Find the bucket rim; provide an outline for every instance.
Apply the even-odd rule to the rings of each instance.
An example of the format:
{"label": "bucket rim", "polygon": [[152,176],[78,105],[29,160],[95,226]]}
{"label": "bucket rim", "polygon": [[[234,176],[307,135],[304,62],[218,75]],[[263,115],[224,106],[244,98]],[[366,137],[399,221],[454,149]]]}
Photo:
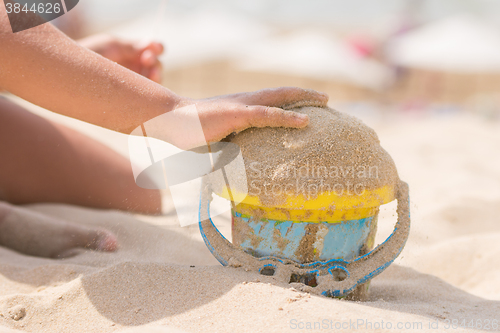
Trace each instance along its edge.
{"label": "bucket rim", "polygon": [[219,196],[228,200],[233,199],[236,204],[244,203],[248,205],[266,208],[281,208],[291,210],[332,210],[345,211],[355,209],[364,209],[377,207],[395,200],[395,185],[386,185],[380,188],[369,190],[365,190],[360,194],[352,192],[348,194],[344,194],[340,195],[333,191],[320,193],[314,198],[309,198],[303,195],[287,195],[285,202],[274,205],[267,205],[261,202],[259,196],[247,195],[237,190],[231,189],[230,195],[227,186],[223,188],[221,193],[215,193]]}

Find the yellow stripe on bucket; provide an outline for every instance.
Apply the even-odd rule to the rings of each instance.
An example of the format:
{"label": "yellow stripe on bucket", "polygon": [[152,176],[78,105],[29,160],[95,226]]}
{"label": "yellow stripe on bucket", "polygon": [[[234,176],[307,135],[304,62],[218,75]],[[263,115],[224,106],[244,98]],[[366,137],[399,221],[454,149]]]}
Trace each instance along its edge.
{"label": "yellow stripe on bucket", "polygon": [[[245,195],[233,190],[231,192],[233,198],[237,203],[236,210],[241,214],[249,216],[258,216],[264,218],[281,221],[314,222],[330,222],[332,223],[365,218],[375,215],[379,206],[395,199],[395,188],[391,185],[387,185],[380,188],[372,190],[366,190],[359,194],[350,193],[339,195],[334,192],[323,192],[313,199],[308,200],[303,195],[293,196],[288,196],[285,202],[281,204],[270,206],[262,204],[258,196]],[[229,200],[229,195],[226,186],[220,196]]]}
{"label": "yellow stripe on bucket", "polygon": [[[389,202],[395,199],[395,193],[394,186],[387,185],[380,188],[372,190],[366,190],[360,195],[354,194],[348,195],[344,194],[340,195],[334,192],[323,192],[313,199],[308,199],[302,195],[294,196],[288,196],[285,203],[271,206],[277,208],[313,210],[323,210],[328,209],[343,210],[357,208],[362,208],[375,207]],[[234,201],[260,207],[271,207],[261,203],[259,197],[244,194],[234,190],[230,190]],[[230,200],[227,187],[224,187],[222,193],[217,193],[220,197]]]}
{"label": "yellow stripe on bucket", "polygon": [[236,205],[235,210],[243,216],[241,217],[256,217],[279,221],[308,222],[317,222],[340,223],[344,221],[361,219],[373,216],[377,213],[378,207],[359,208],[344,210],[316,210],[286,209],[282,208],[255,206],[242,203]]}

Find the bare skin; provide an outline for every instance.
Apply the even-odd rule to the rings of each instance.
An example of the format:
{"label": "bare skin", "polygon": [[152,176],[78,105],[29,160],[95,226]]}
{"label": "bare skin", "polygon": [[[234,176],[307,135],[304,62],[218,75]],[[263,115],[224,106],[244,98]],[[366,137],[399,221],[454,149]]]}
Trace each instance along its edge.
{"label": "bare skin", "polygon": [[117,63],[122,66],[146,77],[158,83],[161,83],[161,75],[162,67],[158,57],[162,53],[164,49],[162,44],[155,42],[145,43],[124,41],[105,34],[99,34],[78,40],[78,44],[95,52],[108,59]]}
{"label": "bare skin", "polygon": [[77,253],[76,248],[85,248],[102,251],[115,251],[118,247],[118,242],[115,236],[108,231],[101,228],[93,229],[89,228],[34,212],[2,202],[0,202],[0,244],[13,250],[30,255],[43,257],[56,258],[61,258],[68,257]]}
{"label": "bare skin", "polygon": [[[197,100],[182,97],[159,85],[161,68],[157,57],[164,50],[160,44],[155,43],[139,46],[101,37],[81,43],[100,52],[102,56],[76,43],[49,24],[12,34],[3,5],[0,1],[0,87],[35,104],[55,112],[126,134],[148,120],[194,103],[207,142],[217,141],[233,132],[254,126],[261,127],[270,126],[305,127],[309,118],[279,108],[305,100],[317,105],[326,105],[328,96],[316,92],[295,88],[267,89],[252,93],[244,93]],[[31,255],[50,257],[66,256],[75,246],[112,252],[119,246],[116,237],[108,231],[101,229],[91,229],[31,212],[15,205],[42,202],[59,202],[91,207],[118,209],[143,213],[159,213],[161,206],[159,192],[139,188],[134,181],[129,161],[104,146],[77,132],[34,115],[10,102],[0,99],[0,201],[0,238],[0,245]],[[147,134],[175,144],[177,138],[164,131]]]}
{"label": "bare skin", "polygon": [[[0,154],[5,157],[0,164],[0,201],[0,223],[0,245],[31,255],[44,257],[63,258],[77,253],[76,248],[84,248],[102,251],[115,251],[118,247],[116,236],[102,228],[92,229],[31,211],[14,205],[38,202],[56,202],[80,205],[97,208],[111,208],[147,214],[158,214],[161,210],[161,199],[158,191],[140,189],[135,184],[128,160],[107,147],[67,127],[40,117],[5,99],[0,98]],[[88,39],[78,42],[99,53],[109,54],[111,49],[115,60],[150,75],[150,79],[161,80],[157,70],[161,68],[157,58],[163,49],[159,43],[151,43],[144,46],[114,39],[107,36],[100,36],[95,39]],[[153,62],[150,55],[147,63],[142,63],[141,53],[149,49],[154,49]]]}

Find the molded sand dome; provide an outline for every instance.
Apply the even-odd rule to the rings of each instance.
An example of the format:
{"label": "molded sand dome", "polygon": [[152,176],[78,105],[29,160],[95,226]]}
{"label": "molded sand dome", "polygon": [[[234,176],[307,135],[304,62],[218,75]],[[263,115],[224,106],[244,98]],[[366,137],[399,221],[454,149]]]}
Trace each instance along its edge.
{"label": "molded sand dome", "polygon": [[[242,203],[258,206],[298,209],[346,210],[344,209],[375,207],[394,199],[394,190],[399,178],[393,160],[382,147],[375,132],[356,118],[329,108],[303,107],[292,110],[309,115],[310,119],[309,125],[302,129],[278,128],[253,128],[245,130],[229,139],[240,147],[245,165],[248,190],[248,195]],[[214,188],[215,192],[227,197],[227,188],[221,191]],[[232,186],[232,192],[239,192],[237,184]]]}

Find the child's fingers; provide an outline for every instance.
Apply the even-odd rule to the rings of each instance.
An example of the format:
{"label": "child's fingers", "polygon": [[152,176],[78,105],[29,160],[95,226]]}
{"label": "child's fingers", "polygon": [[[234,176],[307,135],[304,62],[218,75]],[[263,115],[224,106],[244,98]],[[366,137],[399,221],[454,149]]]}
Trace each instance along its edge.
{"label": "child's fingers", "polygon": [[150,42],[145,46],[141,48],[141,52],[149,51],[156,55],[157,56],[161,55],[164,51],[164,47],[162,43],[156,42]]}
{"label": "child's fingers", "polygon": [[161,81],[161,67],[162,69],[161,63],[158,58],[156,54],[149,50],[145,50],[142,54],[140,58],[141,68],[142,66],[141,74],[158,83]]}
{"label": "child's fingers", "polygon": [[276,107],[256,106],[247,106],[243,112],[245,120],[245,128],[252,127],[286,127],[301,128],[307,126],[309,122],[309,119],[307,115],[281,109]]}
{"label": "child's fingers", "polygon": [[134,43],[127,43],[123,42],[119,44],[121,45],[115,47],[116,51],[120,53],[119,56],[120,59],[127,59],[125,60],[133,59],[137,57],[138,51],[136,47],[135,48]]}
{"label": "child's fingers", "polygon": [[244,103],[256,105],[267,105],[277,107],[284,107],[296,105],[299,106],[304,105],[308,105],[321,107],[326,105],[328,101],[328,96],[327,94],[308,89],[304,89],[293,87],[281,87],[283,88],[266,89],[258,91],[252,93],[242,94],[238,96],[238,100]]}
{"label": "child's fingers", "polygon": [[148,68],[154,67],[159,61],[157,55],[150,50],[146,50],[141,54],[140,59],[141,65]]}

